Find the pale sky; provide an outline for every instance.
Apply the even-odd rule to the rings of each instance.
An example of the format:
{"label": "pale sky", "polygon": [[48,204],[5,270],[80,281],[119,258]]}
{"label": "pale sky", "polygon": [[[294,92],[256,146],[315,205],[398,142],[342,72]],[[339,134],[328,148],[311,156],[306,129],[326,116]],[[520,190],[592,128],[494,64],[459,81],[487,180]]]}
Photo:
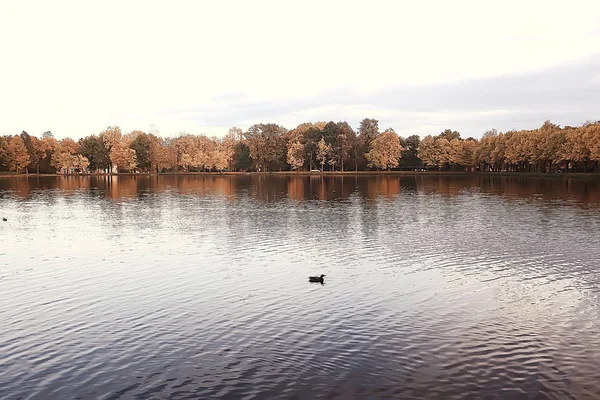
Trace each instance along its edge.
{"label": "pale sky", "polygon": [[15,134],[25,130],[37,136],[50,129],[57,137],[80,137],[99,132],[110,125],[120,125],[123,131],[157,129],[163,137],[185,132],[220,136],[234,125],[246,129],[257,122],[273,122],[292,128],[304,121],[347,120],[355,129],[364,117],[379,119],[381,130],[392,126],[401,136],[435,134],[446,128],[458,129],[464,136],[480,137],[486,129],[536,128],[546,119],[565,126],[600,119],[600,1],[480,1],[240,1],[0,1],[0,134]]}

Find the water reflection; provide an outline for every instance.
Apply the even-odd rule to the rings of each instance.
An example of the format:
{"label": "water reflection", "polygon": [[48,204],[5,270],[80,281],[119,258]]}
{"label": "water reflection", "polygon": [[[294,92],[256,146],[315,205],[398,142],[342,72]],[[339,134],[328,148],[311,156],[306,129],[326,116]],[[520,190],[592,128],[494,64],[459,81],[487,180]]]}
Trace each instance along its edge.
{"label": "water reflection", "polygon": [[89,176],[10,178],[0,178],[0,196],[24,200],[32,199],[36,193],[51,190],[60,190],[63,196],[76,195],[82,192],[117,200],[128,199],[143,199],[151,193],[175,192],[183,195],[220,196],[234,203],[242,192],[258,202],[270,203],[291,199],[300,203],[306,200],[344,201],[354,194],[372,202],[381,198],[393,200],[402,192],[455,196],[465,192],[474,191],[510,198],[554,200],[564,200],[587,205],[600,203],[600,180],[572,179],[553,179],[518,177],[505,177],[478,175],[466,176],[389,176],[332,176],[246,175],[239,176],[225,175],[202,175],[198,176],[182,175],[162,176]]}
{"label": "water reflection", "polygon": [[[9,220],[0,224],[0,393],[7,398],[487,398],[595,398],[600,391],[600,277],[596,270],[600,262],[600,189],[597,181],[478,176],[345,176],[199,176],[40,177],[0,179],[0,210]],[[307,283],[307,276],[326,274],[326,285]]]}

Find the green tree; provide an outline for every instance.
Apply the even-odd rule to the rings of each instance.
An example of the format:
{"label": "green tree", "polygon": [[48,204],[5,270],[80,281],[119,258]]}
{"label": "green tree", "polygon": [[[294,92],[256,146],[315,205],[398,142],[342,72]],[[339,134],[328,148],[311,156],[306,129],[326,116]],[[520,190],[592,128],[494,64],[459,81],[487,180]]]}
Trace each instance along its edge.
{"label": "green tree", "polygon": [[366,154],[371,150],[372,142],[376,139],[379,134],[378,120],[366,118],[360,122],[358,133],[359,151],[362,155],[360,163],[365,167],[368,165],[368,161],[366,158]]}
{"label": "green tree", "polygon": [[147,171],[151,170],[152,163],[152,159],[151,155],[153,143],[151,137],[147,134],[141,131],[136,134],[134,139],[129,146],[129,148],[134,150],[136,155],[137,162],[137,166]]}
{"label": "green tree", "polygon": [[401,144],[403,148],[399,165],[409,167],[421,167],[422,163],[418,156],[418,150],[420,143],[420,137],[417,135],[412,135],[401,141]]}
{"label": "green tree", "polygon": [[250,155],[250,148],[246,144],[242,142],[238,142],[235,147],[234,160],[234,168],[239,171],[247,171],[251,169],[252,165],[252,159]]}
{"label": "green tree", "polygon": [[331,121],[326,124],[322,131],[322,136],[324,139],[326,144],[335,147],[337,141],[337,137],[339,133],[339,128],[337,124],[332,121]]}
{"label": "green tree", "polygon": [[89,167],[93,170],[107,169],[111,167],[110,152],[105,146],[103,141],[98,135],[89,135],[79,140],[79,153],[89,160]]}
{"label": "green tree", "polygon": [[309,163],[309,170],[312,170],[314,167],[314,163],[316,159],[316,156],[318,144],[322,136],[322,130],[316,126],[311,126],[304,132],[303,136],[303,140],[305,148],[305,155],[306,159]]}
{"label": "green tree", "polygon": [[446,138],[449,142],[453,140],[454,139],[460,139],[460,134],[458,131],[454,131],[450,129],[446,129],[443,131],[438,135],[433,138],[436,139]]}
{"label": "green tree", "polygon": [[349,158],[353,147],[356,140],[356,134],[349,124],[345,121],[337,123],[337,136],[334,149],[334,157],[336,161],[336,164],[340,166],[340,171],[344,172],[344,166],[346,162]]}
{"label": "green tree", "polygon": [[330,156],[331,150],[331,146],[327,144],[324,138],[325,137],[322,137],[317,146],[317,153],[316,157],[319,162],[320,162],[321,166],[321,171],[325,170],[324,169],[324,165],[327,161],[329,154]]}
{"label": "green tree", "polygon": [[285,128],[276,124],[255,124],[249,128],[245,135],[246,143],[250,150],[250,154],[257,170],[264,171],[276,169],[280,169],[286,164],[287,152],[286,142],[284,136],[287,132]]}

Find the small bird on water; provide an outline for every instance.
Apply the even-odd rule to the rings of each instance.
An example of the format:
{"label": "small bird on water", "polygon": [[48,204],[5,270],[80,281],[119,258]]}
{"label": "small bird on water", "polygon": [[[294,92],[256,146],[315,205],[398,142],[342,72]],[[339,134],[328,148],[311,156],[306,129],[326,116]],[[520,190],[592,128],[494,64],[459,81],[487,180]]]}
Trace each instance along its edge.
{"label": "small bird on water", "polygon": [[309,282],[318,282],[323,283],[324,281],[324,279],[323,278],[327,275],[322,274],[319,276],[309,276]]}
{"label": "small bird on water", "polygon": [[3,222],[7,222],[7,218],[4,218],[3,216],[2,220]]}

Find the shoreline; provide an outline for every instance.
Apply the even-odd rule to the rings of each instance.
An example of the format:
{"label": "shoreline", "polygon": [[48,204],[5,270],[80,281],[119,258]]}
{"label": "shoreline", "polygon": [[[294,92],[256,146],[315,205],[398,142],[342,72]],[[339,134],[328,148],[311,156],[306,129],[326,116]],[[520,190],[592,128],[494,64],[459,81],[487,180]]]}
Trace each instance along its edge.
{"label": "shoreline", "polygon": [[164,173],[107,173],[67,174],[14,174],[0,173],[0,178],[26,178],[49,177],[101,177],[124,176],[147,177],[170,176],[250,176],[254,175],[263,176],[310,176],[315,177],[330,176],[479,176],[502,177],[543,178],[553,178],[566,179],[570,178],[585,179],[600,179],[600,173],[552,173],[530,172],[473,172],[451,171],[346,171],[342,172],[338,171],[311,172],[307,171],[276,171],[272,172],[194,172],[176,173],[172,172]]}

